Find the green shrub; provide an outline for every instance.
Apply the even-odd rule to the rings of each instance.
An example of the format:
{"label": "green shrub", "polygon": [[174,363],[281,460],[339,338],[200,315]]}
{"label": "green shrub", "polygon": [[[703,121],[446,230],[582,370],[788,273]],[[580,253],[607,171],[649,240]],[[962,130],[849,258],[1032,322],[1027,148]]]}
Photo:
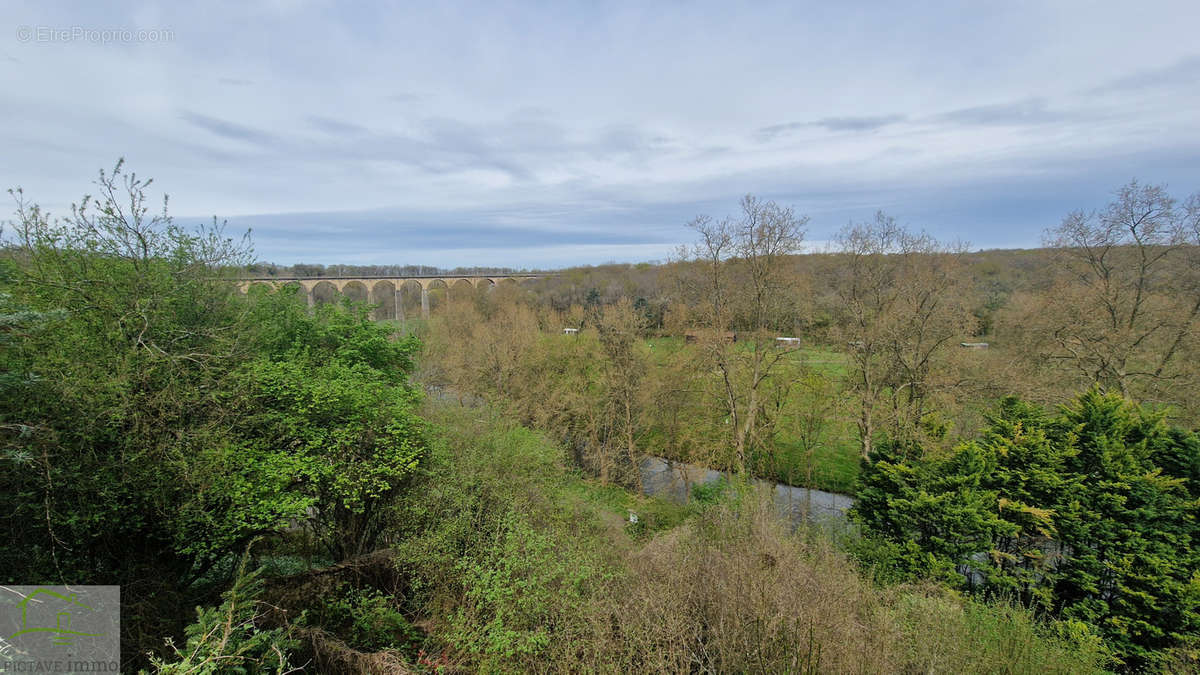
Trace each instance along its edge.
{"label": "green shrub", "polygon": [[1200,630],[1200,556],[1195,543],[1200,537],[1200,506],[1196,467],[1200,467],[1200,435],[1166,425],[1163,413],[1149,411],[1119,395],[1092,388],[1053,415],[1012,397],[1003,400],[989,419],[989,428],[977,439],[959,444],[950,454],[928,453],[918,444],[881,444],[862,473],[853,514],[871,537],[883,541],[859,552],[869,564],[880,563],[889,576],[923,576],[951,565],[959,570],[957,585],[970,586],[985,597],[1012,597],[1057,617],[1088,623],[1131,671],[1159,667]]}
{"label": "green shrub", "polygon": [[716,481],[694,484],[691,489],[691,498],[693,502],[702,505],[710,505],[719,502],[726,494],[730,488],[729,480],[723,476]]}
{"label": "green shrub", "polygon": [[540,657],[550,645],[551,636],[560,641],[572,633],[587,601],[611,576],[588,551],[576,549],[555,536],[539,532],[514,514],[505,518],[492,543],[477,555],[464,560],[458,565],[465,591],[463,604],[451,618],[450,642],[459,648],[481,656],[486,663],[494,659],[526,661]]}
{"label": "green shrub", "polygon": [[341,638],[352,648],[366,652],[372,652],[388,649],[400,650],[410,655],[414,655],[424,639],[423,634],[410,623],[395,607],[393,598],[376,589],[364,589],[342,586],[334,591],[333,595],[320,601],[315,607],[305,612],[305,622],[317,626]]}
{"label": "green shrub", "polygon": [[219,607],[196,608],[197,620],[185,628],[186,642],[181,650],[168,638],[167,645],[171,655],[167,657],[151,657],[150,663],[155,672],[164,675],[211,675],[219,673],[279,673],[292,672],[287,655],[298,645],[287,627],[266,628],[262,626],[261,604],[258,599],[263,589],[260,570],[247,572],[245,568],[248,554],[242,560],[231,588],[222,594],[223,602]]}

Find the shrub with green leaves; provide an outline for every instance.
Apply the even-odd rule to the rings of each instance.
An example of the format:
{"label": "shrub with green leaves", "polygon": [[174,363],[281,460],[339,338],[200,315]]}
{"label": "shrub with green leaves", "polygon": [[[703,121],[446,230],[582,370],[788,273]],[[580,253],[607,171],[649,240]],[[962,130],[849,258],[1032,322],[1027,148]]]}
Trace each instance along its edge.
{"label": "shrub with green leaves", "polygon": [[221,606],[196,609],[196,621],[185,629],[186,643],[181,649],[168,639],[169,656],[151,658],[151,665],[155,673],[162,675],[210,675],[229,673],[279,673],[292,672],[289,662],[289,653],[297,644],[288,627],[267,627],[260,625],[263,621],[259,598],[263,589],[261,570],[247,571],[245,567],[248,556],[244,556],[230,589],[224,592]]}
{"label": "shrub with green leaves", "polygon": [[532,662],[550,646],[551,636],[561,641],[573,633],[571,625],[577,619],[588,598],[607,578],[602,566],[585,551],[562,545],[546,533],[537,531],[513,513],[504,519],[491,544],[478,554],[460,562],[458,568],[465,590],[463,606],[451,617],[452,631],[448,639],[459,648],[482,656],[485,662],[492,658],[512,662]]}
{"label": "shrub with green leaves", "polygon": [[290,289],[240,296],[232,274],[252,258],[248,241],[226,237],[220,225],[188,230],[148,206],[147,182],[118,166],[97,180],[97,197],[82,200],[65,219],[55,220],[17,193],[19,213],[9,229],[0,284],[0,507],[11,545],[0,548],[0,581],[14,583],[102,583],[125,585],[124,652],[139,655],[182,629],[188,608],[212,595],[218,571],[253,538],[281,531],[291,522],[310,522],[334,558],[372,549],[383,531],[388,509],[426,451],[424,427],[414,411],[420,396],[409,383],[416,343],[370,321],[363,307],[322,307],[314,313]]}
{"label": "shrub with green leaves", "polygon": [[421,632],[412,626],[402,613],[395,608],[396,599],[372,588],[355,588],[343,586],[334,590],[330,596],[319,600],[314,607],[305,612],[304,622],[318,627],[344,639],[348,646],[359,651],[372,652],[388,649],[400,650],[410,655],[415,655],[423,639]]}
{"label": "shrub with green leaves", "polygon": [[1184,644],[1200,631],[1200,487],[1200,444],[1195,433],[1168,427],[1160,413],[1149,412],[1120,396],[1092,389],[1052,416],[1025,402],[1006,398],[991,417],[989,429],[978,439],[962,444],[949,455],[926,455],[921,447],[884,445],[864,467],[854,513],[869,535],[881,541],[872,552],[905,575],[918,576],[953,565],[959,582],[988,595],[1014,598],[1065,619],[1087,622],[1130,670],[1158,666],[1171,648]]}

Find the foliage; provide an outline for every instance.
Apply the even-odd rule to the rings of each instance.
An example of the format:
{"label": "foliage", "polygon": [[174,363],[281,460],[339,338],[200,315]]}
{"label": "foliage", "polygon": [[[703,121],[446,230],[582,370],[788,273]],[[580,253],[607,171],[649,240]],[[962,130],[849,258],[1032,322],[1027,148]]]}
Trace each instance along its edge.
{"label": "foliage", "polygon": [[[572,447],[574,461],[603,480],[638,489],[637,461],[647,453],[718,468],[734,465],[724,409],[712,406],[709,394],[722,377],[704,366],[703,346],[666,338],[645,338],[646,326],[628,302],[616,302],[593,311],[577,335],[563,335],[560,328],[570,322],[566,316],[540,314],[517,297],[503,297],[498,290],[482,303],[457,304],[433,320],[422,363],[423,380],[448,389],[444,392],[462,401],[483,399],[505,408],[515,419],[550,433]],[[842,492],[850,492],[858,467],[850,423],[843,418],[842,354],[808,348],[779,351],[773,379],[760,384],[762,420],[771,419],[772,442],[753,447],[747,459],[755,475]]]}
{"label": "foliage", "polygon": [[1050,366],[1129,396],[1179,397],[1177,382],[1185,371],[1184,355],[1195,349],[1200,317],[1200,264],[1195,247],[1200,244],[1200,192],[1181,205],[1162,186],[1144,185],[1134,180],[1116,191],[1113,201],[1099,212],[1076,211],[1066,216],[1058,227],[1046,231],[1046,242],[1056,250],[1055,268],[1059,273],[1053,290],[1040,299],[1039,316],[1028,317],[1037,334],[1029,336],[1032,345]]}
{"label": "foliage", "polygon": [[562,635],[579,612],[585,599],[607,580],[602,568],[590,562],[586,552],[558,545],[547,534],[539,533],[518,517],[510,515],[502,522],[491,543],[485,545],[478,554],[464,559],[456,566],[465,588],[463,604],[450,618],[452,630],[448,638],[456,647],[481,656],[484,663],[538,659],[550,646],[552,632]]}
{"label": "foliage", "polygon": [[[85,570],[110,571],[114,562],[102,559],[107,545],[72,546],[92,559],[58,558],[66,549],[60,542],[78,544],[99,538],[118,539],[150,518],[173,515],[173,509],[161,507],[180,502],[179,481],[161,480],[179,451],[206,437],[210,430],[198,423],[177,434],[180,419],[206,409],[204,392],[212,387],[213,371],[227,367],[232,342],[221,332],[238,314],[231,293],[200,261],[235,260],[242,252],[213,231],[195,235],[184,232],[163,215],[148,219],[142,202],[145,182],[120,173],[120,164],[114,174],[102,174],[99,184],[106,197],[97,204],[86,197],[67,222],[51,221],[42,211],[19,200],[10,292],[26,309],[58,317],[13,345],[12,352],[36,379],[20,393],[5,391],[5,420],[27,419],[40,431],[14,441],[37,460],[9,468],[16,522],[44,523],[48,529],[25,540],[50,576]],[[141,544],[171,539],[163,533],[146,537],[130,535],[123,555]],[[117,196],[124,175],[134,210],[128,214]],[[110,518],[115,512],[128,509],[127,518]],[[107,461],[110,456],[124,457],[120,465]],[[14,530],[29,533],[28,524]]]}
{"label": "foliage", "polygon": [[[145,193],[150,184],[118,166],[98,179],[99,198],[85,197],[65,219],[54,220],[16,190],[17,210],[5,263],[4,289],[16,307],[37,315],[36,329],[28,323],[5,351],[5,370],[21,373],[17,382],[3,388],[0,410],[4,431],[0,498],[12,544],[1,549],[5,581],[123,584],[127,589],[122,598],[132,617],[122,625],[126,653],[137,656],[179,629],[196,595],[192,586],[220,557],[233,554],[255,535],[277,527],[294,505],[278,493],[286,481],[243,465],[245,447],[228,433],[229,417],[216,398],[246,354],[241,339],[249,328],[242,320],[245,312],[225,269],[246,257],[248,244],[226,237],[218,224],[189,231],[175,224],[164,210],[151,216]],[[238,484],[241,496],[269,500],[256,514],[241,514],[245,500],[209,498],[208,485]]]}
{"label": "foliage", "polygon": [[292,672],[287,655],[297,645],[288,627],[266,628],[259,625],[263,621],[259,598],[263,589],[261,570],[249,571],[245,570],[248,554],[242,558],[231,587],[222,594],[223,602],[221,606],[196,609],[197,620],[185,629],[186,643],[181,650],[168,638],[167,644],[172,656],[167,658],[151,657],[151,665],[155,672],[164,675],[207,675],[221,673],[279,673]]}
{"label": "foliage", "polygon": [[706,483],[698,483],[692,486],[691,493],[691,498],[692,502],[704,505],[714,504],[719,502],[732,489],[727,479],[723,476],[717,480]]}
{"label": "foliage", "polygon": [[[706,672],[994,672],[1001,663],[1014,672],[1096,672],[1105,662],[1104,652],[1086,628],[1065,638],[1075,624],[1042,623],[1028,610],[955,597],[926,589],[880,589],[860,577],[857,569],[821,530],[796,529],[778,517],[768,496],[743,487],[734,497],[693,511],[683,520],[684,509],[643,499],[582,479],[561,464],[567,454],[545,436],[515,426],[493,410],[433,400],[424,409],[436,426],[432,456],[421,488],[407,491],[397,521],[405,535],[397,550],[397,566],[413,579],[409,610],[429,617],[429,650],[452,668],[497,672],[559,671],[672,672],[693,669]],[[632,509],[649,525],[643,533],[630,532],[623,517]],[[955,639],[929,640],[926,633],[939,624],[954,628]]]}
{"label": "foliage", "polygon": [[329,632],[344,637],[348,646],[361,651],[372,652],[388,649],[398,649],[415,655],[423,637],[394,606],[395,599],[376,589],[366,589],[343,587],[334,590],[331,596],[321,599],[313,609],[306,611],[302,623],[316,625]]}
{"label": "foliage", "polygon": [[964,292],[966,280],[961,262],[962,248],[943,245],[926,233],[911,232],[880,211],[872,222],[851,224],[838,236],[841,256],[831,283],[839,303],[834,313],[838,319],[834,335],[848,350],[852,366],[848,384],[856,399],[858,433],[864,459],[870,456],[876,436],[884,429],[896,440],[916,437],[922,419],[932,408],[940,389],[939,368],[954,340],[973,332],[972,319]]}
{"label": "foliage", "polygon": [[219,224],[188,232],[165,213],[149,214],[146,191],[150,184],[118,166],[98,179],[99,199],[84,198],[65,220],[54,220],[16,191],[18,210],[3,268],[0,374],[0,503],[12,544],[0,549],[4,582],[120,583],[129,620],[123,622],[124,651],[136,658],[182,629],[186,608],[210,596],[219,570],[252,539],[310,519],[330,551],[343,556],[372,546],[382,531],[385,511],[425,450],[423,427],[413,412],[419,398],[408,384],[416,341],[398,340],[368,320],[362,308],[323,308],[313,316],[291,291],[240,297],[228,271],[249,256],[248,243],[225,237]]}
{"label": "foliage", "polygon": [[732,449],[732,470],[745,474],[751,452],[772,452],[778,418],[765,395],[770,388],[781,386],[777,368],[785,359],[789,350],[778,350],[774,340],[780,330],[791,333],[796,321],[798,298],[796,277],[787,259],[799,252],[809,217],[795,215],[793,209],[747,195],[740,201],[741,217],[716,221],[701,215],[688,224],[699,236],[699,241],[688,254],[689,263],[676,283],[681,300],[696,308],[686,314],[685,323],[701,347],[699,367],[720,373],[720,378],[707,378],[709,405],[722,411],[727,418],[727,443]]}
{"label": "foliage", "polygon": [[991,426],[980,439],[964,443],[948,456],[926,455],[920,447],[892,444],[880,448],[863,472],[854,513],[870,534],[881,539],[891,566],[910,576],[927,574],[931,564],[957,567],[960,582],[992,596],[1014,597],[1066,619],[1086,622],[1129,667],[1135,669],[1159,663],[1169,649],[1200,630],[1200,601],[1196,573],[1200,560],[1196,553],[1198,503],[1195,497],[1196,434],[1168,428],[1160,414],[1147,412],[1122,397],[1092,389],[1052,417],[1019,399],[1005,399],[991,418]]}
{"label": "foliage", "polygon": [[1001,601],[988,604],[965,601],[943,593],[911,593],[900,597],[895,610],[903,631],[903,647],[907,663],[906,672],[1036,672],[1043,673],[1094,672],[1115,663],[1100,637],[1087,624],[1077,621],[1044,622],[1027,609],[1017,604]]}
{"label": "foliage", "polygon": [[385,508],[425,452],[424,428],[414,412],[418,394],[406,384],[417,342],[411,338],[393,342],[385,329],[370,322],[363,307],[344,311],[322,306],[310,317],[295,300],[279,294],[259,298],[253,314],[272,330],[261,338],[265,355],[247,364],[239,374],[243,384],[235,399],[249,411],[242,433],[258,447],[273,449],[287,465],[298,489],[317,509],[310,521],[336,560],[372,551],[385,526]]}
{"label": "foliage", "polygon": [[591,316],[598,329],[586,329],[576,335],[562,335],[560,326],[572,324],[568,317],[540,318],[522,303],[501,296],[488,298],[482,309],[473,303],[454,304],[452,313],[436,321],[425,363],[427,380],[450,387],[461,400],[476,396],[505,404],[517,419],[550,432],[573,445],[577,462],[601,477],[601,481],[636,486],[638,478],[635,468],[640,458],[639,443],[645,431],[647,353],[639,340],[643,323],[628,301],[609,306]]}

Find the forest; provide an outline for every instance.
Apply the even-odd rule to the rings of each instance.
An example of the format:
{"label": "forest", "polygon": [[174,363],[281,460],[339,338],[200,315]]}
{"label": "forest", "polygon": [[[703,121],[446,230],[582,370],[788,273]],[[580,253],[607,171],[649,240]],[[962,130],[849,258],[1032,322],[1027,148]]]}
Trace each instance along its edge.
{"label": "forest", "polygon": [[[848,224],[831,245],[815,252],[804,247],[809,220],[793,208],[747,195],[730,214],[681,223],[681,238],[695,242],[664,263],[559,269],[541,280],[435,290],[429,319],[398,319],[396,310],[336,299],[311,305],[284,281],[239,291],[244,277],[415,274],[425,268],[271,265],[257,260],[249,237],[231,235],[219,221],[195,229],[176,224],[152,191],[157,187],[118,164],[60,219],[16,191],[0,257],[0,502],[9,536],[0,550],[0,577],[7,584],[120,584],[122,671],[159,673],[283,672],[1193,672],[1200,667],[1200,195],[1174,198],[1164,187],[1131,182],[1113,192],[1112,203],[1064,215],[1037,250],[970,251],[878,213],[871,221]],[[856,501],[846,520],[786,520],[756,478],[845,494]],[[644,493],[641,464],[647,456],[723,470],[730,480],[695,487],[683,503]],[[419,317],[419,299],[401,293],[405,317]]]}

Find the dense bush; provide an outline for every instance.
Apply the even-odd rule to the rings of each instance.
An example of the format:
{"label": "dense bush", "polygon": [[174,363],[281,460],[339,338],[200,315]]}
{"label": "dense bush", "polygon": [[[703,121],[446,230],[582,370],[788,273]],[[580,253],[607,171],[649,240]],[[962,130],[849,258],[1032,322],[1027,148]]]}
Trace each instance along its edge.
{"label": "dense bush", "polygon": [[195,602],[212,598],[229,579],[230,562],[252,539],[310,520],[321,541],[336,558],[371,549],[381,533],[388,504],[425,451],[424,429],[413,410],[419,396],[407,383],[416,342],[393,339],[388,330],[369,321],[363,309],[326,308],[312,315],[292,292],[241,297],[225,270],[247,259],[248,246],[225,237],[220,227],[184,231],[164,213],[151,216],[144,200],[148,183],[118,168],[100,176],[98,200],[85,199],[66,220],[53,221],[37,207],[21,202],[4,260],[0,292],[4,348],[0,364],[0,505],[9,542],[0,549],[0,580],[9,583],[122,584],[124,655],[136,659],[180,631]]}
{"label": "dense bush", "polygon": [[301,623],[310,623],[335,634],[344,636],[349,647],[367,652],[395,649],[414,654],[421,641],[421,635],[394,606],[396,600],[377,589],[365,589],[342,586],[334,589],[330,596],[317,599],[315,607],[307,612]]}
{"label": "dense bush", "polygon": [[1188,643],[1200,630],[1200,557],[1198,551],[1200,504],[1200,445],[1195,434],[1166,426],[1161,414],[1149,412],[1119,396],[1092,389],[1054,416],[1013,398],[1005,400],[991,417],[991,426],[980,439],[962,444],[949,454],[927,453],[916,444],[883,446],[864,469],[854,512],[870,533],[882,540],[869,555],[889,565],[896,576],[940,576],[992,596],[1009,597],[1070,620],[1083,621],[1094,628],[1131,669],[1159,665],[1170,649]]}
{"label": "dense bush", "polygon": [[407,381],[417,343],[413,338],[393,340],[385,328],[369,321],[365,307],[346,309],[325,306],[310,315],[301,303],[285,291],[254,298],[253,315],[266,334],[258,338],[262,355],[246,364],[238,373],[241,385],[233,397],[234,405],[245,412],[239,433],[246,441],[289,464],[284,474],[295,483],[290,487],[305,495],[314,511],[309,521],[335,561],[374,550],[386,524],[386,511],[404,480],[414,471],[426,447],[423,425],[413,410],[420,397]]}

